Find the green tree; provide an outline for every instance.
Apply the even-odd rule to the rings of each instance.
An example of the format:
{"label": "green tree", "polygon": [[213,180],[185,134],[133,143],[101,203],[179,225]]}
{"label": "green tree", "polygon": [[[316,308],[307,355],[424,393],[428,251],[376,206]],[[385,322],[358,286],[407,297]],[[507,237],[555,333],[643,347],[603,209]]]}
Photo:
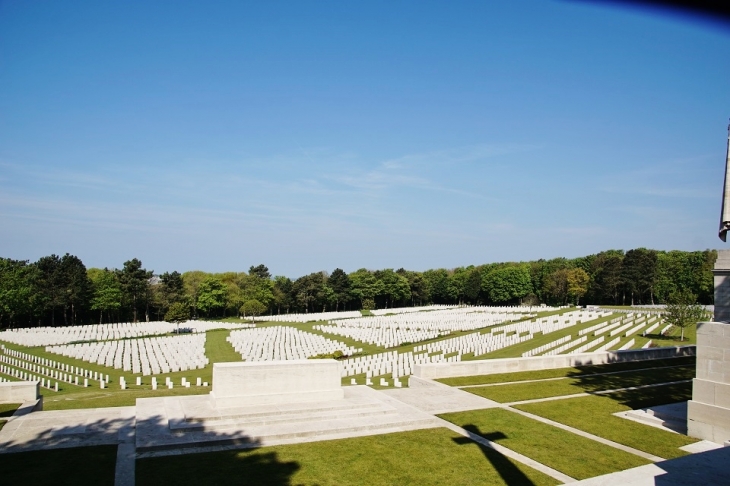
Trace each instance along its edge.
{"label": "green tree", "polygon": [[243,315],[252,317],[252,322],[255,322],[255,318],[265,312],[267,308],[264,304],[256,300],[248,300],[242,305],[240,310]]}
{"label": "green tree", "polygon": [[82,261],[77,257],[66,253],[60,260],[60,270],[63,276],[62,279],[64,286],[64,322],[68,324],[67,314],[66,309],[70,312],[71,320],[71,324],[75,325],[77,321],[78,312],[88,305],[91,294],[91,283],[88,277],[86,268]]}
{"label": "green tree", "polygon": [[366,269],[362,268],[350,274],[349,276],[351,283],[352,295],[361,302],[361,308],[364,308],[364,304],[366,300],[374,302],[375,297],[383,293],[382,282],[375,277],[373,273]]}
{"label": "green tree", "polygon": [[40,258],[35,264],[39,271],[38,280],[39,290],[43,297],[44,306],[46,311],[50,311],[51,319],[51,326],[55,326],[56,308],[63,307],[65,300],[65,287],[64,276],[61,267],[61,259],[56,254]]}
{"label": "green tree", "polygon": [[681,341],[684,341],[684,329],[706,318],[707,314],[702,306],[697,303],[697,296],[686,290],[674,292],[670,297],[666,308],[663,314],[665,322],[681,329]]}
{"label": "green tree", "polygon": [[451,304],[455,303],[458,297],[458,291],[449,275],[448,271],[444,269],[436,269],[423,272],[423,278],[426,280],[430,295],[430,299],[433,303],[440,304]]}
{"label": "green tree", "polygon": [[532,289],[529,266],[525,265],[512,265],[498,268],[488,273],[483,281],[483,288],[488,294],[491,300],[496,303],[504,303],[515,302],[531,293]]}
{"label": "green tree", "polygon": [[375,271],[373,275],[380,283],[378,287],[379,292],[375,295],[380,298],[384,304],[384,308],[393,307],[394,303],[410,299],[410,288],[408,280],[404,277],[398,274],[391,269]]}
{"label": "green tree", "polygon": [[590,277],[582,268],[573,268],[568,270],[566,276],[567,292],[567,296],[575,300],[576,307],[579,303],[579,300],[587,293]]}
{"label": "green tree", "polygon": [[257,266],[251,266],[249,270],[249,275],[257,277],[264,280],[271,280],[271,275],[267,266],[261,264]]}
{"label": "green tree", "polygon": [[36,285],[38,270],[34,265],[29,265],[27,261],[22,261],[0,258],[0,327],[4,321],[1,317],[7,316],[9,326],[15,325],[19,317],[24,315],[29,317],[33,315],[34,304],[40,297],[39,290]]}
{"label": "green tree", "polygon": [[274,279],[272,292],[274,297],[274,301],[273,303],[277,309],[277,314],[281,313],[282,306],[288,314],[295,301],[293,290],[293,282],[289,278],[282,276],[276,276]]}
{"label": "green tree", "polygon": [[180,325],[179,324],[187,322],[190,318],[190,307],[184,302],[177,301],[179,302],[173,302],[165,314],[164,321]]}
{"label": "green tree", "polygon": [[563,268],[550,273],[544,280],[544,286],[543,295],[551,298],[550,301],[562,304],[566,303],[568,296],[568,275],[569,269]]}
{"label": "green tree", "polygon": [[122,297],[122,293],[121,286],[115,273],[107,269],[101,269],[93,268],[88,270],[88,276],[92,284],[92,290],[91,309],[99,312],[99,324],[103,323],[103,316],[106,311],[109,321],[111,321],[111,312],[118,312],[121,307]]}
{"label": "green tree", "polygon": [[220,279],[209,274],[200,284],[198,290],[197,308],[209,317],[211,313],[224,308],[226,304],[226,288]]}
{"label": "green tree", "polygon": [[208,275],[202,271],[196,270],[182,273],[183,284],[186,298],[187,298],[196,316],[197,316],[199,289],[200,285]]}
{"label": "green tree", "polygon": [[335,306],[335,311],[339,311],[340,302],[343,304],[349,300],[351,288],[351,282],[349,277],[341,268],[336,268],[332,273],[327,280],[327,284],[332,290],[334,296]]}
{"label": "green tree", "polygon": [[[138,322],[138,311],[140,307],[147,304],[146,300],[148,295],[149,280],[154,273],[143,268],[140,260],[134,258],[124,263],[122,270],[117,270],[117,276],[121,285],[122,293],[124,300],[131,306],[133,322]],[[148,313],[145,320],[149,321]]]}

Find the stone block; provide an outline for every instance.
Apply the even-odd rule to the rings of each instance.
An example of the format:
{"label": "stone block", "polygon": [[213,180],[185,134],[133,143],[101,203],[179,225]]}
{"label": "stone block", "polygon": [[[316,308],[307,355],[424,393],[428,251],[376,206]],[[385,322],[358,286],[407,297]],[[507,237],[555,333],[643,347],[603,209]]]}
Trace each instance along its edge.
{"label": "stone block", "polygon": [[4,382],[0,383],[0,403],[19,403],[38,400],[41,397],[40,392],[40,384],[36,381],[22,382]]}
{"label": "stone block", "polygon": [[213,389],[210,395],[216,409],[246,405],[259,405],[334,400],[341,399],[345,396],[341,384],[339,365],[336,360],[293,360],[286,361],[215,363],[213,367]]}
{"label": "stone block", "polygon": [[722,348],[711,346],[701,346],[697,351],[697,360],[724,361],[725,359],[725,350]]}
{"label": "stone block", "polygon": [[718,406],[730,409],[730,385],[728,381],[724,383],[716,383],[714,387],[715,391],[714,400],[714,404]]}
{"label": "stone block", "polygon": [[693,382],[692,399],[697,402],[708,404],[715,404],[715,383],[710,381],[699,379],[694,379]]}

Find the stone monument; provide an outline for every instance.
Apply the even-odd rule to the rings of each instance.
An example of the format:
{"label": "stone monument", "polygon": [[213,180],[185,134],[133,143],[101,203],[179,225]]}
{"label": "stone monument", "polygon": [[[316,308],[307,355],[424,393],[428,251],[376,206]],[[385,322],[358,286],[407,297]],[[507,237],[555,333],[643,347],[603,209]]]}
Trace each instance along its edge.
{"label": "stone monument", "polygon": [[213,389],[210,394],[211,402],[217,409],[255,405],[275,405],[280,404],[335,400],[340,400],[345,396],[341,386],[340,368],[337,361],[329,359],[319,360],[295,360],[283,361],[214,363],[213,368]]}
{"label": "stone monument", "polygon": [[[697,359],[696,376],[693,382],[692,400],[688,401],[688,435],[722,444],[730,439],[730,250],[719,250],[714,269],[714,321],[699,323],[697,329]],[[730,127],[729,125],[723,194],[719,232],[720,240],[725,241],[730,224]]]}

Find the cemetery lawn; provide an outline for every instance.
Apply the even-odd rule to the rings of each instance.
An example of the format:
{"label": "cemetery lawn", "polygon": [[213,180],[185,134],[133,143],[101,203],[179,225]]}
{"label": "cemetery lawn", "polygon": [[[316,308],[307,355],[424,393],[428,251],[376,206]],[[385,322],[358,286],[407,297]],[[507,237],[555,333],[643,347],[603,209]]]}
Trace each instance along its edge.
{"label": "cemetery lawn", "polygon": [[491,409],[443,414],[440,417],[512,450],[520,453],[576,479],[584,479],[649,464],[650,461],[629,453],[532,419],[507,410]]}
{"label": "cemetery lawn", "polygon": [[137,398],[145,398],[190,395],[200,395],[210,393],[210,388],[190,386],[192,388],[183,388],[177,383],[173,390],[162,387],[155,391],[138,387],[131,387],[127,390],[115,389],[106,389],[102,390],[98,388],[88,389],[82,392],[55,395],[52,391],[43,390],[44,399],[43,410],[47,411],[54,410],[63,410],[112,407],[135,406]]}
{"label": "cemetery lawn", "polygon": [[76,448],[56,449],[6,454],[0,454],[0,470],[3,484],[12,485],[28,484],[35,486],[47,485],[52,486],[76,486],[89,484],[114,486],[117,446],[113,445]]}
{"label": "cemetery lawn", "polygon": [[604,373],[612,373],[631,370],[636,370],[683,365],[695,366],[697,359],[693,356],[685,357],[639,361],[586,366],[506,373],[437,379],[437,381],[450,386],[463,386],[485,384],[490,384],[554,378],[573,377]]}
{"label": "cemetery lawn", "polygon": [[216,452],[138,459],[136,465],[136,485],[141,486],[156,486],[160,484],[191,485],[210,484],[221,485],[265,485],[316,484],[321,486],[417,484],[430,485],[490,485],[515,484],[554,485],[557,481],[539,472],[502,456],[491,449],[479,445],[445,428],[439,428],[337,440],[267,447],[249,450]]}
{"label": "cemetery lawn", "polygon": [[[678,448],[698,441],[681,434],[677,434],[615,416],[614,413],[632,410],[632,408],[622,403],[627,398],[621,393],[602,396],[592,396],[520,405],[515,408],[559,422],[630,447],[644,451],[666,459],[676,458],[688,454]],[[632,391],[630,401],[635,408],[641,408],[691,399],[691,383],[686,384]]]}
{"label": "cemetery lawn", "polygon": [[11,417],[14,413],[20,406],[22,404],[0,404],[0,419],[3,418]]}
{"label": "cemetery lawn", "polygon": [[656,368],[651,369],[606,375],[589,375],[553,380],[468,388],[463,390],[502,403],[506,403],[582,393],[594,393],[600,391],[665,383],[692,379],[695,375],[695,367],[690,365],[676,367]]}

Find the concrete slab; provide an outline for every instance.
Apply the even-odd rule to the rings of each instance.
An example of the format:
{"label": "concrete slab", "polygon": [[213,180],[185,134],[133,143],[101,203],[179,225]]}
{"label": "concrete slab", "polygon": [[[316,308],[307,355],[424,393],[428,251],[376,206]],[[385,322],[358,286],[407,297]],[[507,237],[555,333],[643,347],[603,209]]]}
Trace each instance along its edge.
{"label": "concrete slab", "polygon": [[115,444],[119,444],[119,432],[123,427],[132,425],[136,407],[117,407],[113,408],[35,412],[25,415],[12,417],[0,432],[0,453],[8,453],[53,448],[60,448]]}
{"label": "concrete slab", "polygon": [[581,481],[572,484],[583,486],[614,486],[618,485],[627,486],[727,486],[730,478],[730,447],[724,447],[718,449],[626,470]]}
{"label": "concrete slab", "polygon": [[675,433],[687,434],[687,401],[677,403],[651,407],[647,408],[615,413],[614,415],[618,417],[627,419],[667,431]]}
{"label": "concrete slab", "polygon": [[412,376],[409,380],[409,388],[382,390],[380,392],[392,397],[424,412],[432,414],[437,414],[498,407],[500,404],[491,400],[433,381]]}
{"label": "concrete slab", "polygon": [[682,450],[689,453],[694,454],[722,448],[723,446],[711,441],[703,440],[698,442],[681,447],[679,448]]}

